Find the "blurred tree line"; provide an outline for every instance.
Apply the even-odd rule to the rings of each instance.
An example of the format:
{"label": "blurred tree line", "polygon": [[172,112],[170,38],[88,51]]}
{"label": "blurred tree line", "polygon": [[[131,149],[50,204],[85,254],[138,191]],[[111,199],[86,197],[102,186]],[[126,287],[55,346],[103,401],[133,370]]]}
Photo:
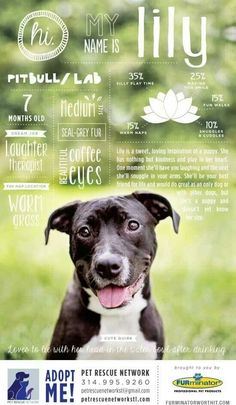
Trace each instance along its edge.
{"label": "blurred tree line", "polygon": [[[67,72],[76,72],[83,77],[89,72],[96,71],[105,79],[105,83],[98,91],[105,101],[107,116],[105,120],[110,120],[112,140],[121,140],[119,132],[123,128],[124,122],[117,122],[114,118],[116,114],[137,122],[142,126],[143,107],[148,104],[149,97],[154,97],[158,91],[166,92],[170,87],[182,91],[190,77],[191,71],[197,71],[184,65],[184,53],[182,47],[182,17],[187,15],[191,17],[191,39],[194,46],[192,51],[197,51],[200,43],[200,17],[206,15],[208,20],[207,25],[207,48],[208,60],[206,66],[198,71],[205,73],[208,89],[190,92],[186,92],[188,96],[193,96],[194,104],[198,106],[204,120],[218,120],[219,127],[225,131],[225,139],[230,141],[232,152],[236,149],[235,133],[236,87],[235,77],[236,73],[235,53],[236,41],[236,4],[232,0],[208,2],[201,0],[177,0],[173,2],[161,0],[106,0],[102,2],[97,0],[86,1],[68,0],[33,0],[13,3],[6,0],[1,0],[0,34],[1,40],[1,63],[0,67],[1,83],[0,112],[1,138],[2,152],[5,131],[8,127],[8,114],[22,114],[22,93],[23,85],[7,84],[8,73],[57,73],[60,78]],[[69,30],[69,42],[66,50],[56,58],[45,62],[31,62],[20,53],[17,44],[17,35],[19,24],[26,14],[39,9],[54,11],[62,18]],[[120,42],[120,55],[84,55],[83,50],[83,40],[85,36],[85,16],[87,12],[94,15],[105,12],[109,14],[119,13],[115,36]],[[175,5],[175,65],[147,63],[143,62],[153,62],[151,41],[152,37],[152,9],[160,8],[161,24],[160,44],[161,60],[166,60],[167,32],[167,7]],[[59,119],[59,105],[62,94],[60,87],[43,84],[40,91],[34,90],[34,86],[25,86],[24,88],[37,94],[36,102],[31,104],[31,114],[44,114],[47,120],[48,140],[52,152],[52,127],[53,123],[52,96],[56,107],[55,121]],[[194,124],[183,127],[171,122],[163,125],[150,126],[145,141],[156,139],[157,133],[162,141],[181,138],[194,140],[197,132]],[[146,9],[146,28],[147,41],[151,44],[146,49],[145,59],[137,60],[137,36],[138,16],[137,7],[143,5]],[[146,81],[154,81],[154,87],[138,86],[129,86],[120,89],[115,86],[115,80],[126,80],[130,71],[142,71]],[[226,108],[204,110],[203,104],[210,102],[213,94],[223,95],[224,103],[230,106]],[[112,102],[111,117],[108,116],[108,73],[110,69],[113,79],[111,91]],[[69,83],[63,87],[64,96],[76,100],[77,92],[69,92],[73,86]],[[3,158],[0,162],[3,176],[7,170]],[[36,129],[45,129],[44,124],[39,124]],[[129,139],[131,145],[136,138],[132,135]],[[104,38],[108,33],[108,27],[105,25]],[[10,128],[19,128],[17,123]],[[103,145],[103,150],[107,151],[107,145]],[[83,90],[83,86],[78,90],[78,94]],[[91,63],[96,61],[108,63]],[[41,87],[35,84],[35,89]],[[100,117],[102,123],[105,117]],[[68,63],[69,61],[81,63]]]}

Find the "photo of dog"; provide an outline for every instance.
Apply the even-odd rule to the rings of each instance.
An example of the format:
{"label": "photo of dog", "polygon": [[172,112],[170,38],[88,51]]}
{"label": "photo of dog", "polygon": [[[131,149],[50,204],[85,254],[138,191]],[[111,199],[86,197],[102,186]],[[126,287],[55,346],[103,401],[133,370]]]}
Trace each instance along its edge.
{"label": "photo of dog", "polygon": [[[85,202],[75,201],[55,210],[49,218],[45,233],[46,244],[48,243],[50,230],[56,230],[69,234],[70,255],[75,267],[73,279],[68,288],[52,338],[47,359],[162,359],[164,347],[164,334],[162,320],[151,298],[151,292],[149,272],[157,250],[157,244],[155,230],[156,225],[167,217],[171,217],[174,230],[178,234],[180,218],[167,199],[162,196],[147,192],[135,192],[129,195],[108,197]],[[121,337],[129,337],[130,341],[121,341]],[[112,337],[112,342],[104,338]]]}

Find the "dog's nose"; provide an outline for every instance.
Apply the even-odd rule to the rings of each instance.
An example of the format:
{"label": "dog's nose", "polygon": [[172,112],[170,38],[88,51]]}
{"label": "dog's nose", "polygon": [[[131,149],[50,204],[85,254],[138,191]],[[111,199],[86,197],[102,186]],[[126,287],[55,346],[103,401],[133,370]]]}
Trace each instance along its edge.
{"label": "dog's nose", "polygon": [[121,272],[122,268],[122,263],[121,258],[115,255],[108,255],[110,256],[102,257],[97,260],[96,266],[96,270],[99,275],[103,278],[112,279],[116,277]]}

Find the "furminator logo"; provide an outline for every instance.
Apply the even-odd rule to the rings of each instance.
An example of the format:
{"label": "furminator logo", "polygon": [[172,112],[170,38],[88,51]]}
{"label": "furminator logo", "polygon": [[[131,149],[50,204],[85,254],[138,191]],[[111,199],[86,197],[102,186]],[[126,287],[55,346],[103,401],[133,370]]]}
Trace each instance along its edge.
{"label": "furminator logo", "polygon": [[179,378],[173,381],[172,384],[179,388],[192,389],[210,389],[218,387],[222,385],[223,383],[222,381],[216,378],[206,377],[204,377],[200,374],[196,373],[193,377],[189,377]]}

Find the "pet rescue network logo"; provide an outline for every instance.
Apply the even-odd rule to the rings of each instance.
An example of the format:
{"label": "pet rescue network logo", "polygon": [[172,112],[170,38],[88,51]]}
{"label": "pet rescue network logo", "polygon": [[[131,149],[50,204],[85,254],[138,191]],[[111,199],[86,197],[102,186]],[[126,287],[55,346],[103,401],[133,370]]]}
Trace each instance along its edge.
{"label": "pet rescue network logo", "polygon": [[16,403],[38,403],[39,399],[39,369],[8,369],[8,384],[7,399],[9,404]]}
{"label": "pet rescue network logo", "polygon": [[[176,388],[177,386],[179,390],[175,390],[183,392],[183,388],[187,392],[189,390],[212,390],[210,391],[215,392],[217,391],[215,389],[223,384],[223,381],[220,380],[216,378],[208,377],[203,377],[200,373],[196,373],[193,377],[189,377],[179,378],[173,381],[172,383]],[[217,390],[218,393],[220,391],[218,390]]]}
{"label": "pet rescue network logo", "polygon": [[18,33],[18,46],[22,54],[29,60],[37,62],[45,61],[56,57],[63,52],[67,45],[69,37],[69,33],[67,27],[63,21],[58,15],[51,11],[45,10],[37,10],[26,15],[20,23]]}

